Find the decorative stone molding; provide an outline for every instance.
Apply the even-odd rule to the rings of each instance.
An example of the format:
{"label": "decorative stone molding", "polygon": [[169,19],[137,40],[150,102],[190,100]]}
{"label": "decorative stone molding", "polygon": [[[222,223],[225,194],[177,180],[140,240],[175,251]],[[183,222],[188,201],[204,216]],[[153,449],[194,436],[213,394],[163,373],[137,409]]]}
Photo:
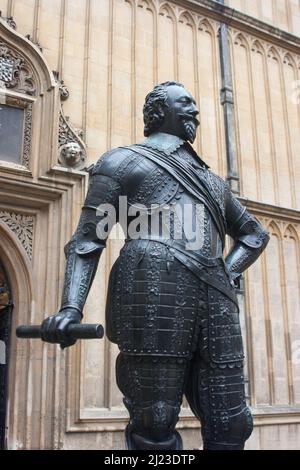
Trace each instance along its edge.
{"label": "decorative stone molding", "polygon": [[26,109],[25,107],[24,129],[23,147],[22,164],[24,166],[28,169],[30,168],[31,146],[32,144],[32,103],[28,103]]}
{"label": "decorative stone molding", "polygon": [[14,91],[34,96],[36,95],[36,84],[30,66],[27,64],[25,59],[17,52],[12,50],[8,45],[1,41],[0,44],[0,88],[12,89]]}
{"label": "decorative stone molding", "polygon": [[62,102],[66,101],[69,97],[70,95],[69,90],[65,84],[64,81],[59,79],[59,73],[58,71],[54,71],[52,72],[55,79],[59,86],[60,97],[61,101]]}
{"label": "decorative stone molding", "polygon": [[17,25],[13,17],[11,16],[7,17],[3,17],[2,14],[1,10],[0,12],[0,16],[11,28],[15,30],[17,29]]}
{"label": "decorative stone molding", "polygon": [[31,37],[30,34],[27,34],[25,37],[36,46],[38,47],[41,52],[43,52],[43,49],[41,45],[38,41],[34,41]]}
{"label": "decorative stone molding", "polygon": [[58,71],[52,71],[56,81],[59,86],[60,98],[61,102],[59,120],[59,137],[58,141],[59,163],[65,167],[79,170],[83,170],[85,167],[87,157],[86,146],[83,140],[83,131],[72,126],[69,120],[69,117],[64,115],[62,102],[67,101],[70,95],[69,90],[63,80],[60,80]]}
{"label": "decorative stone molding", "polygon": [[6,21],[9,26],[13,29],[15,30],[17,29],[17,25],[13,18],[14,17],[10,17],[6,18]]}
{"label": "decorative stone molding", "polygon": [[34,218],[35,217],[9,211],[0,210],[0,220],[4,222],[9,229],[17,236],[23,247],[29,259],[32,260],[33,247],[34,225]]}
{"label": "decorative stone molding", "polygon": [[60,93],[60,98],[62,102],[67,100],[68,99],[70,94],[68,89],[66,85],[65,86],[64,81],[60,81],[60,85],[59,89]]}
{"label": "decorative stone molding", "polygon": [[65,116],[61,108],[59,122],[59,162],[63,165],[67,167],[79,170],[83,170],[85,167],[87,156],[86,147],[81,137],[81,131],[74,128],[69,122],[69,118]]}

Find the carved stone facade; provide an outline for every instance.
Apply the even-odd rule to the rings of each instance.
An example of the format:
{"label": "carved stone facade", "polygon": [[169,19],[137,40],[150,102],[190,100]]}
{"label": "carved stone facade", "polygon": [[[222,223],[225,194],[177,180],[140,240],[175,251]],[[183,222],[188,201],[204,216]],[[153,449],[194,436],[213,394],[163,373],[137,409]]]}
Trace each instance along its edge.
{"label": "carved stone facade", "polygon": [[[60,266],[64,259],[63,246],[70,237],[80,210],[80,204],[85,192],[87,177],[85,173],[74,169],[70,172],[58,164],[59,117],[61,109],[59,87],[40,50],[30,41],[10,27],[7,22],[0,18],[0,67],[1,73],[0,94],[1,108],[13,117],[17,115],[20,122],[18,129],[8,129],[8,136],[1,134],[9,145],[9,134],[13,144],[14,132],[18,132],[18,151],[22,148],[22,155],[15,155],[10,160],[1,146],[0,165],[0,259],[10,283],[13,306],[10,311],[12,323],[5,326],[10,332],[10,366],[6,421],[10,423],[6,432],[3,422],[3,401],[6,397],[1,398],[0,448],[7,440],[9,448],[58,447],[50,430],[55,412],[50,402],[56,403],[61,395],[57,387],[58,382],[53,375],[53,360],[57,361],[59,375],[63,373],[64,364],[58,365],[60,361],[54,350],[41,362],[41,358],[45,351],[37,343],[33,346],[17,341],[13,332],[18,324],[41,323],[45,311],[53,312],[57,309],[62,282]],[[41,393],[44,379],[49,385],[48,394],[51,418],[40,414],[46,405]],[[45,438],[44,444],[36,444],[43,434]],[[26,410],[28,406],[33,410],[30,417]],[[28,367],[32,368],[32,376],[28,377]],[[1,372],[1,390],[5,378]],[[24,388],[27,380],[29,387]]]}
{"label": "carved stone facade", "polygon": [[17,52],[10,49],[4,42],[0,42],[0,76],[1,88],[5,87],[14,91],[34,96],[36,92],[35,80],[29,66],[24,58]]}
{"label": "carved stone facade", "polygon": [[69,99],[70,93],[68,88],[64,81],[59,79],[59,72],[55,71],[53,73],[59,87],[59,91],[61,103],[61,108],[59,116],[59,125],[58,148],[58,155],[59,163],[66,167],[80,170],[85,169],[87,157],[87,151],[86,146],[83,140],[83,129],[77,129],[71,125],[69,117],[64,115],[63,107],[63,103]]}
{"label": "carved stone facade", "polygon": [[36,97],[36,81],[31,67],[27,60],[15,49],[11,47],[1,39],[0,46],[0,99],[1,103],[24,110],[23,139],[23,146],[20,164],[29,170],[30,168],[32,133],[32,100],[28,100],[22,96],[16,96],[16,94],[21,95],[27,95],[31,97]]}
{"label": "carved stone facade", "polygon": [[34,238],[34,217],[12,212],[9,212],[0,210],[0,218],[7,226],[17,237],[30,260],[32,259]]}
{"label": "carved stone facade", "polygon": [[[47,313],[55,312],[60,301],[64,270],[63,246],[69,239],[76,225],[86,189],[86,177],[80,169],[95,163],[107,149],[143,140],[142,108],[145,96],[157,82],[173,79],[183,82],[195,97],[200,106],[200,131],[194,148],[218,175],[226,178],[227,170],[223,114],[220,96],[221,82],[218,33],[221,20],[229,25],[232,60],[239,178],[242,200],[270,231],[272,240],[265,254],[248,272],[244,280],[245,294],[241,306],[246,358],[249,403],[253,410],[255,429],[247,447],[251,449],[300,449],[300,384],[299,355],[300,273],[299,230],[300,224],[299,93],[300,38],[292,35],[299,31],[299,6],[296,1],[228,0],[222,13],[211,0],[188,1],[142,0],[54,0],[50,2],[0,0],[0,9],[6,18],[13,17],[18,26],[17,32],[7,25],[1,28],[0,67],[2,90],[28,99],[32,126],[25,141],[32,144],[22,169],[0,163],[0,196],[2,211],[8,214],[31,214],[35,225],[31,260],[19,243],[18,235],[0,218],[0,258],[17,288],[14,292],[14,323],[39,323]],[[106,340],[79,343],[66,355],[54,346],[31,341],[29,345],[13,339],[8,441],[10,448],[118,449],[124,447],[123,432],[128,417],[114,379],[114,363],[118,350]],[[122,245],[122,241],[111,240],[103,256],[84,313],[87,322],[103,322],[108,273]],[[201,448],[198,424],[184,402],[179,424],[186,449]],[[77,144],[82,150],[85,162],[77,169],[67,164],[59,152],[67,144]],[[57,70],[68,86],[70,94],[61,83],[61,93],[51,70]],[[24,38],[29,34],[33,42],[43,45],[43,56],[33,43]],[[30,364],[33,373],[25,376]],[[77,159],[76,148],[70,162]],[[74,5],[78,15],[70,13]]]}
{"label": "carved stone facade", "polygon": [[[65,116],[62,108],[59,117],[59,162],[66,167],[81,170],[85,168],[87,158],[86,147],[83,141],[80,136],[82,133],[81,129],[78,131],[73,128],[69,121],[69,118]],[[60,89],[60,96],[63,101],[68,98],[68,92],[65,86],[61,84]]]}

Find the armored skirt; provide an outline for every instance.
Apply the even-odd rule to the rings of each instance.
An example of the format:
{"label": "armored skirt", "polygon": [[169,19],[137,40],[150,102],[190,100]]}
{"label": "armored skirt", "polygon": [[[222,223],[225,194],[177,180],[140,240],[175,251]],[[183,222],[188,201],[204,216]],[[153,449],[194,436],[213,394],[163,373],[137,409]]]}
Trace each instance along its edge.
{"label": "armored skirt", "polygon": [[[166,356],[191,359],[196,350],[200,351],[203,359],[216,365],[241,363],[243,359],[243,349],[237,305],[224,294],[200,279],[187,267],[174,256],[174,252],[160,242],[145,240],[134,240],[126,243],[111,271],[106,310],[106,325],[108,338],[119,346],[121,352],[135,355]],[[222,276],[229,283],[223,264],[219,264],[212,273],[213,277]]]}

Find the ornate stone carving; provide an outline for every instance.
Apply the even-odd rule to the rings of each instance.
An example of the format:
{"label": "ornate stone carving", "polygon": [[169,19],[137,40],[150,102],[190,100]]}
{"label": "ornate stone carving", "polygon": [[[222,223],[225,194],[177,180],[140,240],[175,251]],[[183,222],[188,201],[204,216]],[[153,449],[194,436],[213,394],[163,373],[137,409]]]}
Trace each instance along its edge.
{"label": "ornate stone carving", "polygon": [[52,71],[59,88],[61,103],[61,107],[59,121],[59,136],[58,147],[59,155],[58,159],[60,164],[66,167],[78,170],[85,169],[87,156],[85,144],[83,140],[83,133],[82,129],[78,129],[71,125],[68,117],[64,115],[62,102],[66,101],[70,96],[69,90],[63,80],[60,80],[58,71]]}
{"label": "ornate stone carving", "polygon": [[25,37],[33,44],[38,47],[41,52],[43,52],[43,49],[41,45],[38,41],[34,41],[31,37],[30,34],[27,34]]}
{"label": "ornate stone carving", "polygon": [[25,109],[24,128],[23,150],[22,161],[22,165],[24,165],[28,170],[30,166],[31,149],[32,135],[32,103],[29,103]]}
{"label": "ornate stone carving", "polygon": [[67,144],[63,145],[60,149],[60,153],[59,157],[60,163],[67,167],[69,167],[75,169],[82,169],[82,166],[84,166],[84,161],[83,152],[80,146],[77,142],[68,142]]}
{"label": "ornate stone carving", "polygon": [[6,22],[11,28],[15,30],[17,29],[17,25],[15,21],[12,16],[10,17],[5,18]]}
{"label": "ornate stone carving", "polygon": [[0,41],[0,88],[14,89],[15,91],[31,95],[36,95],[36,86],[32,72],[29,65],[28,65],[23,57],[17,52],[10,49],[4,42]]}
{"label": "ornate stone carving", "polygon": [[3,58],[0,59],[0,80],[6,83],[10,82],[13,78],[13,62],[11,59],[3,57]]}
{"label": "ornate stone carving", "polygon": [[34,217],[22,214],[0,210],[0,218],[7,226],[18,238],[22,245],[27,255],[30,260],[32,259],[33,247],[34,223]]}
{"label": "ornate stone carving", "polygon": [[70,95],[69,90],[65,84],[64,81],[59,79],[59,73],[60,72],[56,71],[51,72],[53,73],[55,79],[59,86],[60,98],[62,102],[66,101],[69,97]]}
{"label": "ornate stone carving", "polygon": [[11,28],[15,30],[17,29],[17,25],[12,16],[8,17],[4,17],[3,18],[2,13],[0,10],[0,16]]}
{"label": "ornate stone carving", "polygon": [[86,151],[86,147],[81,137],[81,132],[83,131],[78,130],[71,126],[70,122],[68,117],[65,116],[61,108],[60,114],[59,125],[59,162],[63,165],[70,168],[81,170],[85,168],[86,160],[87,156]]}
{"label": "ornate stone carving", "polygon": [[70,94],[68,89],[66,85],[65,86],[64,81],[60,81],[60,89],[59,87],[61,101],[66,101],[69,97]]}

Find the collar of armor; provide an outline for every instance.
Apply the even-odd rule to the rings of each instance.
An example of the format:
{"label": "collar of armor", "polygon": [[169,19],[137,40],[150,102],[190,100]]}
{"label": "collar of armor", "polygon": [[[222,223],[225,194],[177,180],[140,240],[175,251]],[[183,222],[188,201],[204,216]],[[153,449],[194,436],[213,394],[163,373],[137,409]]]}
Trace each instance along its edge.
{"label": "collar of armor", "polygon": [[160,132],[157,132],[150,135],[141,145],[150,147],[154,149],[159,150],[163,152],[168,155],[170,155],[180,147],[185,144],[184,140],[174,135]]}

